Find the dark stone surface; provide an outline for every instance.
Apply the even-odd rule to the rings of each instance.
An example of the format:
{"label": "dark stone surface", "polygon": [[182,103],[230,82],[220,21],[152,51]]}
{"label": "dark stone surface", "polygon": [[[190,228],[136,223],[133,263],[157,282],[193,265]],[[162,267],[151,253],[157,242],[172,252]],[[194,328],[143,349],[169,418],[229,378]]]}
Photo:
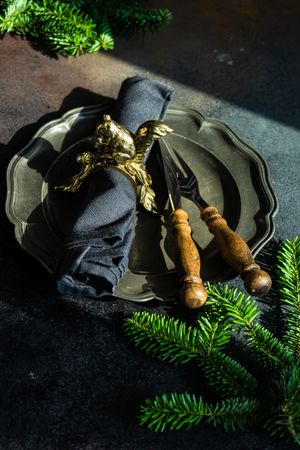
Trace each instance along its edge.
{"label": "dark stone surface", "polygon": [[[258,2],[254,0],[224,2],[216,0],[210,2],[161,0],[146,2],[150,5],[170,7],[174,15],[173,23],[157,35],[117,40],[115,52],[83,56],[76,59],[54,58],[33,49],[26,40],[5,36],[0,43],[1,70],[0,75],[0,164],[1,184],[0,263],[1,267],[0,324],[0,448],[4,450],[18,449],[43,450],[95,449],[132,450],[215,448],[219,450],[274,450],[293,449],[294,445],[277,440],[256,429],[232,433],[203,425],[191,431],[169,432],[154,434],[138,426],[136,418],[140,404],[145,397],[172,391],[204,392],[199,372],[193,367],[176,368],[149,358],[132,347],[122,332],[122,320],[134,310],[163,310],[154,305],[140,306],[117,300],[108,303],[83,300],[77,301],[59,299],[54,291],[52,280],[41,266],[15,244],[12,227],[5,218],[4,205],[6,193],[5,174],[7,164],[12,155],[23,147],[41,125],[74,107],[97,103],[102,96],[116,97],[121,83],[126,77],[139,73],[156,77],[172,85],[176,91],[174,103],[196,108],[204,114],[224,121],[244,140],[259,152],[267,162],[273,187],[279,201],[275,238],[281,239],[299,234],[299,143],[299,32],[298,21],[300,9],[296,0]],[[176,306],[171,313],[184,314]]]}

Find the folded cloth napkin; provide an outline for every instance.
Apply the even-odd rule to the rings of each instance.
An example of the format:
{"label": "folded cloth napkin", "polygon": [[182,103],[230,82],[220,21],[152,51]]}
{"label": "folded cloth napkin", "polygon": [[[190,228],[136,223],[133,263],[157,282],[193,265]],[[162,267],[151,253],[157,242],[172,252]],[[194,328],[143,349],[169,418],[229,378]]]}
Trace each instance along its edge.
{"label": "folded cloth napkin", "polygon": [[[131,182],[121,173],[113,169],[104,169],[91,175],[85,182],[89,184],[79,212],[66,239],[64,247],[65,251],[56,271],[58,291],[65,295],[76,297],[98,298],[113,294],[115,289],[128,266],[129,254],[134,236],[134,222],[136,203],[136,196]],[[156,80],[136,76],[127,79],[123,82],[116,102],[112,118],[126,127],[134,133],[143,122],[149,120],[163,120],[173,92],[172,88]]]}

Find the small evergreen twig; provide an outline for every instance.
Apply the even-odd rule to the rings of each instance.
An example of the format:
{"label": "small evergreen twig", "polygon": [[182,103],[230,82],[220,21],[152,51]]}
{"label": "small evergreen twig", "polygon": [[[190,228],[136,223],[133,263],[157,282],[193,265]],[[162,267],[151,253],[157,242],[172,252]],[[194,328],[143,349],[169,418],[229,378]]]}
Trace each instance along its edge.
{"label": "small evergreen twig", "polygon": [[151,314],[144,312],[134,312],[132,317],[125,320],[124,327],[125,333],[132,339],[136,346],[162,361],[168,361],[175,364],[185,364],[193,360],[201,363],[203,374],[209,385],[213,386],[219,394],[239,396],[251,395],[256,390],[256,382],[252,375],[242,366],[238,362],[221,352],[224,347],[230,340],[232,328],[231,324],[224,325],[223,321],[209,322],[205,316],[198,319],[197,328],[187,327],[185,323],[163,315]]}
{"label": "small evergreen twig", "polygon": [[143,33],[146,31],[156,32],[164,26],[170,23],[172,19],[172,15],[168,9],[156,9],[149,11],[147,15],[145,15],[145,10],[134,7],[125,4],[117,8],[111,7],[109,11],[109,17],[113,28],[117,34],[128,34],[130,35],[136,32]]}
{"label": "small evergreen twig", "polygon": [[290,435],[296,443],[300,445],[300,373],[299,360],[298,364],[294,364],[286,367],[281,371],[278,379],[274,383],[274,396],[280,400],[277,407],[274,411],[270,411],[271,418],[265,423],[265,428],[269,430],[272,435],[277,435],[281,437]]}
{"label": "small evergreen twig", "polygon": [[172,318],[162,315],[150,314],[146,312],[134,312],[131,318],[125,320],[124,328],[125,332],[133,341],[136,345],[147,353],[161,360],[171,362],[175,364],[184,364],[198,358],[203,350],[203,345],[200,333],[196,328],[186,326],[186,324]]}
{"label": "small evergreen twig", "polygon": [[240,396],[251,398],[255,395],[257,388],[257,381],[249,371],[237,361],[224,353],[213,351],[207,358],[203,359],[200,366],[204,377],[208,386],[212,388],[214,392],[224,398]]}
{"label": "small evergreen twig", "polygon": [[167,426],[172,430],[178,430],[182,428],[188,429],[198,424],[203,420],[215,426],[222,424],[226,430],[235,430],[238,428],[243,429],[247,424],[252,423],[258,406],[256,401],[245,398],[235,398],[221,401],[214,404],[205,402],[201,396],[197,399],[195,395],[190,395],[187,393],[178,394],[174,393],[169,395],[156,396],[153,400],[146,400],[145,405],[141,407],[140,424],[149,424],[149,428],[155,431],[163,431]]}
{"label": "small evergreen twig", "polygon": [[292,240],[285,240],[280,246],[277,255],[277,268],[276,272],[278,287],[278,297],[281,304],[287,307],[288,312],[285,316],[284,333],[283,341],[297,360],[300,360],[300,241],[299,237],[296,237]]}
{"label": "small evergreen twig", "polygon": [[218,284],[209,284],[208,289],[209,297],[206,305],[211,305],[214,309],[219,308],[227,315],[228,319],[232,321],[236,327],[243,331],[248,344],[265,367],[281,367],[292,362],[292,356],[288,349],[283,345],[277,337],[257,321],[260,315],[255,301],[241,292],[238,293],[236,288],[232,288]]}
{"label": "small evergreen twig", "polygon": [[35,21],[32,16],[31,11],[31,0],[16,0],[12,2],[2,1],[1,4],[0,29],[0,33],[3,34],[6,32],[15,33],[22,35],[28,33],[32,36],[36,36],[37,34],[35,26]]}

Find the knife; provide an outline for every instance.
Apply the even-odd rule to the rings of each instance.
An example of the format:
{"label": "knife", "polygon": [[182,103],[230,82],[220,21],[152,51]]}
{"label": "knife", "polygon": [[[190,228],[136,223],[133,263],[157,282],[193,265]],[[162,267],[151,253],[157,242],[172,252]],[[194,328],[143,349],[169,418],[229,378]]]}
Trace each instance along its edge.
{"label": "knife", "polygon": [[158,157],[159,163],[162,169],[167,189],[172,212],[170,216],[172,228],[172,232],[174,236],[174,247],[175,265],[180,277],[180,290],[179,294],[182,304],[191,309],[195,309],[200,307],[206,302],[207,294],[200,275],[201,263],[199,253],[195,243],[192,238],[192,231],[189,222],[189,217],[186,211],[181,208],[181,194],[180,185],[175,173],[169,153],[166,147],[167,143],[161,138],[160,143]]}
{"label": "knife", "polygon": [[271,289],[272,281],[268,273],[260,269],[260,266],[256,263],[246,242],[234,231],[228,226],[227,222],[220,214],[216,207],[209,205],[200,194],[197,178],[191,169],[174,149],[174,152],[177,159],[186,175],[186,177],[177,165],[173,156],[173,151],[168,147],[170,161],[173,163],[173,170],[180,185],[182,195],[195,203],[201,211],[201,218],[206,224],[210,232],[214,235],[221,254],[224,259],[232,268],[238,272],[243,280],[246,290],[252,295],[260,296],[265,294]]}

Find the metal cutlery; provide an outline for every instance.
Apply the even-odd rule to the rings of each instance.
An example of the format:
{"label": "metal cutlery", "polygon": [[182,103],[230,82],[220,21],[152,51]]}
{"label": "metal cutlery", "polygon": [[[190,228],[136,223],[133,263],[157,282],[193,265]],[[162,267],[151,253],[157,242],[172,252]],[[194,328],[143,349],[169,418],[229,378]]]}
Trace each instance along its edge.
{"label": "metal cutlery", "polygon": [[200,307],[206,302],[207,294],[200,275],[201,266],[199,253],[195,243],[192,238],[192,231],[189,222],[189,218],[187,212],[181,208],[181,192],[180,185],[174,170],[173,163],[163,141],[160,146],[160,152],[158,156],[159,163],[162,169],[166,183],[170,203],[172,211],[170,216],[175,243],[175,265],[180,277],[180,292],[179,294],[181,302],[187,307],[191,309],[195,309]]}
{"label": "metal cutlery", "polygon": [[[181,194],[195,203],[201,212],[201,218],[206,224],[209,230],[215,237],[220,252],[225,261],[240,275],[244,282],[245,289],[252,295],[259,296],[266,294],[271,287],[272,281],[268,273],[260,269],[260,266],[256,263],[246,242],[234,231],[228,226],[227,222],[220,214],[216,207],[208,204],[201,196],[197,178],[191,169],[175,150],[171,150],[169,146],[164,142],[159,143],[169,155],[169,159],[172,163],[175,174],[180,186]],[[176,157],[181,167],[174,161]]]}

